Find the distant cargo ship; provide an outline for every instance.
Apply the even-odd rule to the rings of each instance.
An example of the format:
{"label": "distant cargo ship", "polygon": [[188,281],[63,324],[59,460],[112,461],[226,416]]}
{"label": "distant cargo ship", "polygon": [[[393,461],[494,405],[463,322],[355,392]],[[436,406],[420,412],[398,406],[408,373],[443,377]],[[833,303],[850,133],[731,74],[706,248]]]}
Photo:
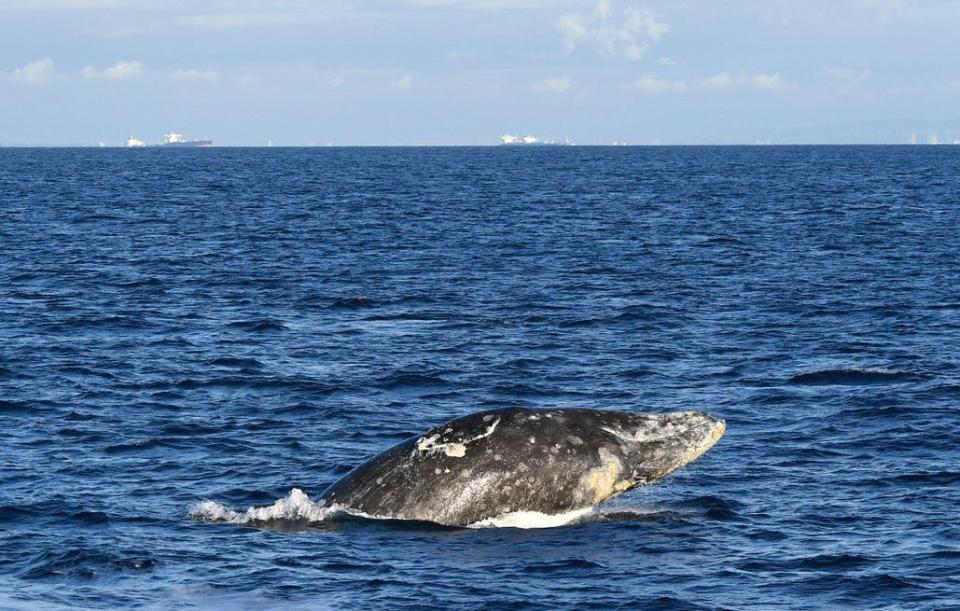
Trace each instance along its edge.
{"label": "distant cargo ship", "polygon": [[131,137],[126,141],[127,148],[139,148],[149,146],[172,147],[178,148],[185,147],[209,147],[213,146],[213,141],[208,139],[188,140],[181,134],[172,132],[163,135],[163,139],[159,144],[153,145],[149,145],[145,142],[137,138]]}
{"label": "distant cargo ship", "polygon": [[521,136],[517,134],[505,134],[500,137],[501,145],[516,146],[572,146],[574,143],[567,139],[563,142],[544,140],[532,135]]}
{"label": "distant cargo ship", "polygon": [[171,132],[164,135],[160,146],[167,147],[209,147],[213,145],[213,141],[208,139],[186,140],[182,134]]}

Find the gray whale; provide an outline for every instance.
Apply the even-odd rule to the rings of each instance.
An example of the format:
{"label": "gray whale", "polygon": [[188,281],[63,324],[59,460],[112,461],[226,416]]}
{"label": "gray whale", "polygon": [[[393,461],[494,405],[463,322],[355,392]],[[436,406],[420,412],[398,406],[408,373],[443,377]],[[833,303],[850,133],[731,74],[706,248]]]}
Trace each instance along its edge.
{"label": "gray whale", "polygon": [[697,458],[721,439],[726,423],[702,412],[642,414],[582,409],[541,409],[513,408],[475,413],[449,421],[397,445],[352,470],[320,495],[321,504],[383,518],[425,521],[454,526],[465,526],[515,512],[533,512],[554,515],[585,509],[632,488],[653,483]]}

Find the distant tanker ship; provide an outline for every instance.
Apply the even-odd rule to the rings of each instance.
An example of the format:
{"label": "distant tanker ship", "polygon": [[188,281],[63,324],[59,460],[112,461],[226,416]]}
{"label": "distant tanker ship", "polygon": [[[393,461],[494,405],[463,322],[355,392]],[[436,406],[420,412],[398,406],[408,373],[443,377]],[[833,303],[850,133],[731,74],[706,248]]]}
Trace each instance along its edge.
{"label": "distant tanker ship", "polygon": [[511,146],[572,146],[573,142],[566,138],[564,142],[559,142],[548,140],[542,140],[536,136],[530,135],[521,136],[518,134],[505,134],[499,138],[502,145]]}
{"label": "distant tanker ship", "polygon": [[209,147],[213,145],[213,141],[208,139],[186,140],[182,134],[171,132],[164,135],[160,146],[169,147]]}
{"label": "distant tanker ship", "polygon": [[132,137],[127,140],[126,146],[129,148],[139,148],[148,146],[171,147],[177,148],[190,147],[209,147],[213,146],[213,141],[208,139],[188,140],[181,134],[174,132],[170,132],[163,135],[163,139],[159,144],[153,145],[149,145],[137,138]]}

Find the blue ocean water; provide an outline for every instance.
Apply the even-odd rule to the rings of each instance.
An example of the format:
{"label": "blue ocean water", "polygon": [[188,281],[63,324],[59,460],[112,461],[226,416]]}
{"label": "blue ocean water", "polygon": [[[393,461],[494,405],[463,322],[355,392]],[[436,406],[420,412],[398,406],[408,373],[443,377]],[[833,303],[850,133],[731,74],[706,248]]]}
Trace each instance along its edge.
{"label": "blue ocean water", "polygon": [[[0,150],[0,607],[177,608],[780,608],[947,608],[960,602],[960,147],[541,148]],[[704,410],[727,420],[727,436],[701,459],[656,486],[629,493],[576,524],[552,529],[454,529],[353,518],[310,521],[295,507],[262,525],[211,524],[191,518],[191,506],[208,499],[232,510],[296,503],[295,487],[313,497],[363,459],[452,416],[512,405],[584,407],[641,411]]]}

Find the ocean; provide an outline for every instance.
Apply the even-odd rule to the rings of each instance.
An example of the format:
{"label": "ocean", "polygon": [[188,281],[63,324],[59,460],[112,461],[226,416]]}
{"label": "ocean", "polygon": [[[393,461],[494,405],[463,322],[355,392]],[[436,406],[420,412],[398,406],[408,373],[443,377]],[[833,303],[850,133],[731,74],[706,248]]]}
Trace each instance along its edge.
{"label": "ocean", "polygon": [[[960,600],[960,147],[565,147],[242,149],[0,149],[0,608],[698,609],[949,608]],[[323,514],[314,503],[324,488],[370,456],[453,416],[509,406],[578,407],[644,412],[702,410],[726,420],[727,434],[711,451],[661,483],[625,494],[565,526],[543,529],[442,527]],[[211,523],[213,510],[234,519]]]}

